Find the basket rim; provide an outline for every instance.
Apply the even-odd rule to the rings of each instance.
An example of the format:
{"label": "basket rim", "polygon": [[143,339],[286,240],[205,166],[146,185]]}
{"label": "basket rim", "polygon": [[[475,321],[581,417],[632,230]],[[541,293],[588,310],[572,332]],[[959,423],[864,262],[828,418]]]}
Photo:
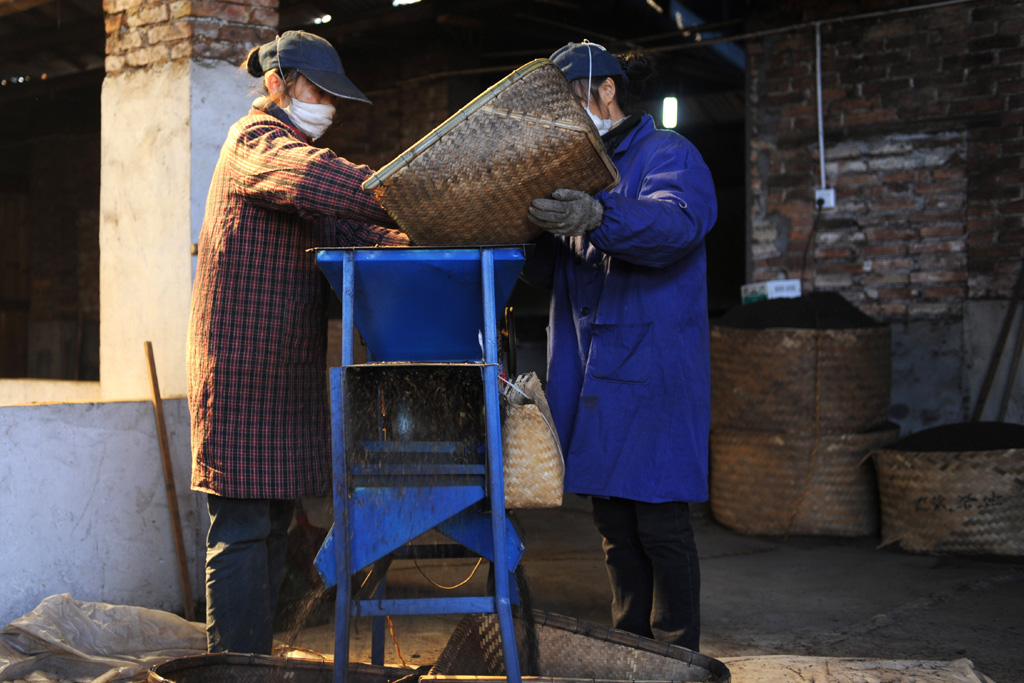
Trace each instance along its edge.
{"label": "basket rim", "polygon": [[817,328],[776,326],[758,328],[740,327],[718,324],[713,321],[710,324],[710,331],[727,331],[741,334],[768,333],[803,333],[809,335],[820,333],[876,332],[889,333],[891,328],[886,324],[868,326]]}
{"label": "basket rim", "polygon": [[166,679],[164,675],[191,669],[215,665],[234,665],[276,667],[286,666],[301,669],[314,670],[333,669],[333,661],[320,660],[320,661],[251,653],[220,652],[218,653],[202,653],[174,659],[155,665],[149,669],[151,683],[166,681],[170,683],[171,679]]}
{"label": "basket rim", "polygon": [[885,448],[872,449],[869,455],[875,457],[900,456],[909,456],[913,457],[928,456],[947,457],[968,456],[987,457],[1015,455],[1019,452],[1024,452],[1024,447],[1015,448],[980,450],[959,450],[955,451],[933,450],[912,450]]}
{"label": "basket rim", "polygon": [[[538,58],[523,65],[484,91],[446,120],[364,181],[361,186],[363,191],[369,192],[378,188],[387,180],[414,159],[431,147],[444,135],[460,124],[473,113],[487,105],[495,93],[504,89],[540,68],[552,67],[564,76],[559,68],[548,58]],[[599,157],[613,179],[608,187],[614,187],[621,180],[618,170],[605,153],[599,153]],[[603,145],[594,125],[588,125],[584,131],[591,143],[599,152],[603,152]]]}
{"label": "basket rim", "polygon": [[[236,665],[273,668],[286,668],[316,672],[333,671],[335,662],[333,656],[326,656],[321,660],[317,660],[250,653],[228,652],[202,653],[172,659],[149,667],[147,678],[148,683],[173,683],[173,679],[166,678],[165,675],[209,666],[226,665]],[[386,674],[389,680],[397,680],[410,673],[406,669],[355,662],[350,662],[348,666],[350,672],[357,674]]]}
{"label": "basket rim", "polygon": [[721,661],[700,652],[677,645],[656,640],[611,627],[603,626],[574,617],[533,609],[536,626],[545,626],[569,632],[575,635],[582,635],[597,641],[621,645],[684,662],[707,669],[711,673],[718,675],[728,672],[728,668]]}
{"label": "basket rim", "polygon": [[[732,674],[725,663],[706,654],[677,645],[656,640],[578,618],[538,609],[531,609],[535,626],[544,627],[587,638],[593,641],[629,647],[636,650],[678,661],[704,670],[711,676],[710,683],[730,683]],[[448,661],[453,655],[452,647],[462,647],[460,640],[470,637],[471,622],[497,618],[494,614],[476,613],[465,615],[456,628],[444,651],[440,654],[434,666],[453,663]],[[430,673],[422,677],[423,681],[462,680],[471,681],[505,681],[505,676],[451,674],[436,672],[432,669]],[[522,676],[524,681],[546,681],[550,683],[574,683],[579,680],[588,683],[619,683],[620,679],[606,678],[596,679],[590,678],[584,679],[543,676]],[[660,683],[655,680],[645,680],[641,683]],[[524,617],[516,615],[516,620],[521,621]]]}

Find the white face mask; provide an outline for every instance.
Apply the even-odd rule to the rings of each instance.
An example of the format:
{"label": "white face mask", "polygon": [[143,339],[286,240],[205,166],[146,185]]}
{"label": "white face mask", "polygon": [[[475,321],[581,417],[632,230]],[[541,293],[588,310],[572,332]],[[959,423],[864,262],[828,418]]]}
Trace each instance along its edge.
{"label": "white face mask", "polygon": [[609,131],[613,124],[612,119],[602,119],[597,116],[587,109],[587,112],[597,128],[599,134],[603,135]]}
{"label": "white face mask", "polygon": [[332,123],[336,111],[334,106],[330,104],[317,104],[304,102],[292,97],[288,105],[282,108],[297,128],[314,140],[322,136]]}

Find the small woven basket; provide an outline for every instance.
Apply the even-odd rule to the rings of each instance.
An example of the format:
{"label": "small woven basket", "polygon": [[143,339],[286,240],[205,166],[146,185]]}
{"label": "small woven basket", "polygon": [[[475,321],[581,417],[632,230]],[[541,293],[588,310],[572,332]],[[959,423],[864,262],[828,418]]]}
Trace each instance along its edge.
{"label": "small woven basket", "polygon": [[819,433],[843,434],[871,430],[885,423],[889,405],[891,384],[890,330],[888,326],[841,329],[747,329],[711,325],[711,345],[712,429],[738,429],[793,433],[809,433],[817,427]]}
{"label": "small woven basket", "polygon": [[502,451],[506,509],[524,509],[560,507],[563,497],[564,463],[560,444],[542,386],[535,371],[520,377],[505,393],[506,399],[502,423]]}
{"label": "small woven basket", "polygon": [[549,59],[539,59],[526,64],[479,95],[475,99],[364,182],[362,188],[373,193],[414,244],[428,246],[489,245],[528,243],[541,231],[526,219],[531,200],[548,196],[556,189],[566,187],[593,193],[617,185],[619,173],[605,151],[598,132],[573,93],[562,71]]}
{"label": "small woven basket", "polygon": [[710,502],[712,513],[720,524],[741,533],[759,535],[814,535],[863,536],[877,533],[879,525],[878,498],[874,471],[867,456],[871,449],[886,445],[899,438],[899,429],[893,424],[882,429],[861,433],[819,435],[760,432],[744,430],[713,430],[710,441]]}
{"label": "small woven basket", "polygon": [[[732,679],[725,663],[691,650],[560,615],[534,610],[539,660],[539,677],[551,683],[562,681],[699,681],[726,683]],[[427,675],[421,678],[424,683],[463,680],[459,676],[472,676],[479,681],[504,681],[505,668],[498,619],[492,614],[471,614],[460,622],[448,643]],[[517,644],[522,646],[523,619],[516,619]],[[520,663],[525,660],[520,649]]]}
{"label": "small woven basket", "polygon": [[879,449],[871,453],[877,472],[881,510],[882,544],[898,543],[902,549],[912,552],[970,554],[1024,555],[1024,449],[948,452],[891,450]]}

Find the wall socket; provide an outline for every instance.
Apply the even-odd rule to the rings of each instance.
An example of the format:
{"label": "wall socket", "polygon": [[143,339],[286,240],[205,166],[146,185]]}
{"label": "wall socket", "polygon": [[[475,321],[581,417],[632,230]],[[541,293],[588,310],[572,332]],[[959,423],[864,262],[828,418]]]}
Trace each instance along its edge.
{"label": "wall socket", "polygon": [[825,209],[834,208],[836,204],[835,192],[835,188],[826,188],[824,189],[817,189],[815,192],[815,205]]}

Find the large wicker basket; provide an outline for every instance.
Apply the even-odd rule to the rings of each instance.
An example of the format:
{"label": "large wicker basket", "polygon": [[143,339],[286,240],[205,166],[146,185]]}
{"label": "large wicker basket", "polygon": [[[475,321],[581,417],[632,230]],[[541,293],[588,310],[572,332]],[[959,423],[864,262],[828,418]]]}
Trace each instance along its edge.
{"label": "large wicker basket", "polygon": [[902,549],[912,552],[1024,555],[1024,449],[946,452],[936,451],[877,450],[872,452],[878,479],[883,544],[898,543]]}
{"label": "large wicker basket", "polygon": [[[633,682],[654,681],[703,681],[726,683],[732,679],[727,666],[720,661],[691,650],[565,616],[535,610],[533,614],[536,631],[538,672],[530,672],[523,649],[523,619],[516,619],[521,668],[525,680],[569,683],[611,681]],[[457,682],[470,675],[474,681],[498,683],[506,679],[498,621],[494,615],[472,614],[463,619],[428,674],[420,679],[424,683]]]}
{"label": "large wicker basket", "polygon": [[711,367],[712,429],[738,429],[793,433],[809,433],[816,429],[821,433],[840,434],[870,430],[884,424],[888,411],[891,387],[890,330],[888,326],[842,329],[746,329],[711,325]]}
{"label": "large wicker basket", "polygon": [[372,192],[415,244],[427,246],[492,245],[530,242],[540,231],[527,220],[528,208],[534,198],[548,196],[555,189],[567,187],[593,193],[616,185],[619,178],[594,126],[573,93],[560,69],[548,59],[538,59],[524,65],[471,101],[466,106],[364,182],[363,189]]}
{"label": "large wicker basket", "polygon": [[879,430],[860,433],[814,435],[761,432],[745,430],[713,430],[710,442],[710,506],[715,519],[724,526],[745,534],[863,536],[877,533],[879,525],[878,498],[874,471],[867,456],[871,449],[884,446],[898,438],[900,429],[890,424]]}

